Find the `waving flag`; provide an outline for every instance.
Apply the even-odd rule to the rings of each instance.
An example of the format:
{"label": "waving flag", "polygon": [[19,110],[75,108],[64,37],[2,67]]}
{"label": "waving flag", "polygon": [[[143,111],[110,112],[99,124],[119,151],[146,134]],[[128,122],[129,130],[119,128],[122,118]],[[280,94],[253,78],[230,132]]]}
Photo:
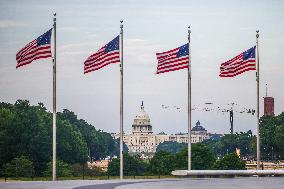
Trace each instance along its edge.
{"label": "waving flag", "polygon": [[188,43],[184,45],[174,49],[167,51],[168,52],[156,53],[156,54],[158,62],[157,70],[156,74],[178,70],[188,68],[189,66],[189,45]]}
{"label": "waving flag", "polygon": [[255,46],[246,51],[224,63],[221,64],[220,68],[220,72],[219,76],[222,77],[233,77],[240,74],[250,70],[256,70],[255,47],[256,48]]}
{"label": "waving flag", "polygon": [[51,51],[51,33],[52,29],[51,29],[47,31],[47,32],[40,36],[39,37],[28,44],[16,54],[16,58],[17,62],[16,68],[29,64],[33,61],[39,59],[44,58],[48,58],[52,56]]}
{"label": "waving flag", "polygon": [[94,54],[88,57],[86,61],[84,63],[84,74],[100,69],[110,64],[117,63],[121,62],[120,61],[119,40],[119,36],[118,36],[115,38],[100,49]]}

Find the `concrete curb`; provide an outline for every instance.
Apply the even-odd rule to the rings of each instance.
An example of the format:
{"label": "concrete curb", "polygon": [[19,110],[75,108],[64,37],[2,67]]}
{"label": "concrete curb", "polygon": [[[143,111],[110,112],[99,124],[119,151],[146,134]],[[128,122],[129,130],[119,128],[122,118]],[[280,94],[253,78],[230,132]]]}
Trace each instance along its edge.
{"label": "concrete curb", "polygon": [[261,175],[266,176],[273,175],[284,176],[284,170],[176,170],[171,172],[171,174],[175,176],[209,176],[214,175],[218,176],[218,175],[243,176]]}

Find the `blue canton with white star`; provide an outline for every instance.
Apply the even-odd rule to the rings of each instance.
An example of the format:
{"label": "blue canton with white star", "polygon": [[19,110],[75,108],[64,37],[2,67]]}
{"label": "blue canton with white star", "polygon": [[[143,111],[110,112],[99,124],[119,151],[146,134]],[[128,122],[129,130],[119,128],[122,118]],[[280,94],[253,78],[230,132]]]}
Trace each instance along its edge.
{"label": "blue canton with white star", "polygon": [[180,47],[179,46],[179,51],[177,53],[177,58],[184,56],[190,55],[189,54],[189,44],[188,43],[184,45]]}
{"label": "blue canton with white star", "polygon": [[37,41],[37,46],[39,46],[49,44],[51,43],[51,33],[52,29],[48,30],[47,32],[40,36],[36,39]]}
{"label": "blue canton with white star", "polygon": [[105,49],[105,53],[107,53],[111,51],[118,50],[119,50],[119,36],[118,36],[115,38],[106,45]]}
{"label": "blue canton with white star", "polygon": [[250,58],[255,58],[255,50],[256,46],[253,47],[243,53],[243,60],[246,60]]}

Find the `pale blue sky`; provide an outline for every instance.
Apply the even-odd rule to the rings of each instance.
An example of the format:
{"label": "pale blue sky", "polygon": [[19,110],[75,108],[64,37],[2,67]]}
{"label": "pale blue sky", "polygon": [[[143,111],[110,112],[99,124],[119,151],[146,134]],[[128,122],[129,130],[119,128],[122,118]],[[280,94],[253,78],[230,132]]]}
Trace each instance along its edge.
{"label": "pale blue sky", "polygon": [[[260,44],[261,96],[265,96],[265,83],[269,83],[269,95],[275,96],[275,113],[279,115],[284,109],[284,61],[284,36],[284,1],[154,1],[56,1],[8,1],[1,0],[0,7],[0,100],[13,103],[18,99],[28,99],[33,104],[43,102],[50,111],[52,104],[52,67],[50,59],[37,61],[28,66],[16,70],[15,54],[29,42],[52,27],[53,12],[57,12],[57,39],[58,49],[57,53],[58,75],[58,111],[67,108],[75,112],[78,116],[93,124],[98,128],[111,132],[117,132],[119,128],[119,65],[111,65],[99,71],[83,75],[83,62],[92,53],[96,51],[105,43],[119,34],[119,20],[124,19],[124,61],[125,67],[124,74],[125,130],[130,131],[134,116],[139,111],[141,100],[145,101],[145,109],[149,114],[155,132],[164,131],[168,133],[187,132],[186,118],[187,95],[186,70],[155,76],[156,63],[155,53],[177,47],[187,42],[187,28],[190,24],[192,28],[192,42],[191,46],[192,64],[192,98],[194,107],[205,107],[204,102],[214,102],[214,107],[219,106],[226,107],[229,102],[236,102],[239,110],[243,107],[256,108],[256,91],[255,72],[251,71],[230,79],[218,78],[219,64],[239,54],[245,50],[255,45],[255,30],[260,29]],[[193,111],[193,123],[200,119],[202,125],[211,132],[225,133],[229,131],[229,115],[215,112]],[[235,113],[235,131],[255,130],[256,116]],[[162,104],[182,107],[181,113],[174,109],[161,109]],[[261,113],[263,112],[263,100],[260,101]]]}

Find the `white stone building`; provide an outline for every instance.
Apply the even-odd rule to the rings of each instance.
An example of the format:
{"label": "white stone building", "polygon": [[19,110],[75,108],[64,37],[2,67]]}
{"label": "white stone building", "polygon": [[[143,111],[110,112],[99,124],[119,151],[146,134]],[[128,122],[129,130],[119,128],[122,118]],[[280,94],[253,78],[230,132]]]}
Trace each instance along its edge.
{"label": "white stone building", "polygon": [[[188,143],[188,137],[187,133],[181,133],[168,135],[164,133],[157,134],[153,134],[152,127],[150,123],[150,118],[144,109],[143,100],[142,102],[141,109],[139,113],[135,116],[134,121],[132,127],[132,133],[128,134],[124,132],[123,140],[129,149],[129,153],[140,153],[142,154],[155,153],[158,145],[166,141],[173,141],[181,143]],[[199,120],[192,129],[192,134],[191,143],[197,143],[209,138],[209,134],[205,128],[201,126]],[[116,139],[120,138],[120,133],[116,133],[111,136]]]}

